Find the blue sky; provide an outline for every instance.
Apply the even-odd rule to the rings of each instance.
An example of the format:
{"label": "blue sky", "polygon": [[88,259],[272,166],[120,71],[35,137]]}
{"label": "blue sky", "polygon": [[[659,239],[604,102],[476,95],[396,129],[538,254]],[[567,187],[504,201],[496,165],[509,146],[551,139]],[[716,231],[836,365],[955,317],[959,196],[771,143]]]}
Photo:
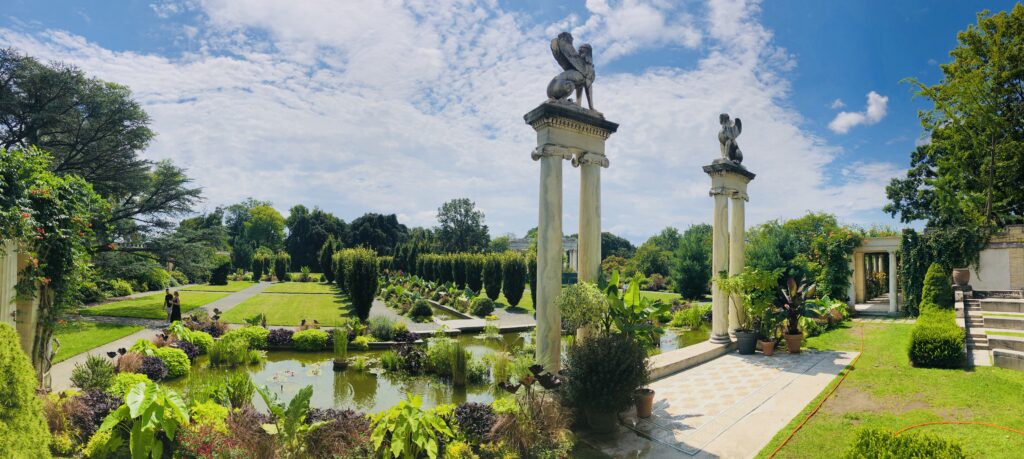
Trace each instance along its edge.
{"label": "blue sky", "polygon": [[[757,179],[751,184],[748,223],[797,216],[809,210],[834,212],[846,223],[899,225],[881,212],[886,182],[906,169],[910,150],[924,139],[915,113],[926,106],[902,80],[908,76],[935,83],[959,32],[983,9],[1006,10],[1013,2],[933,1],[858,1],[854,2],[717,0],[673,2],[655,0],[525,1],[288,2],[227,0],[59,1],[5,0],[0,19],[0,46],[13,46],[31,55],[76,64],[95,76],[129,85],[151,115],[158,137],[145,154],[152,159],[169,158],[186,167],[206,191],[205,210],[250,196],[273,201],[282,213],[297,202],[328,209],[349,221],[367,211],[394,212],[409,226],[433,226],[436,207],[454,197],[471,197],[485,212],[493,234],[522,234],[536,223],[537,165],[528,159],[534,136],[520,116],[544,99],[545,84],[558,71],[545,42],[563,29],[594,45],[598,76],[595,86],[596,107],[623,127],[608,142],[611,167],[605,171],[603,227],[639,242],[669,225],[681,228],[710,220],[709,182],[699,169],[717,156],[716,115],[723,110],[745,120],[740,144]],[[578,173],[565,163],[565,233],[576,232]]]}

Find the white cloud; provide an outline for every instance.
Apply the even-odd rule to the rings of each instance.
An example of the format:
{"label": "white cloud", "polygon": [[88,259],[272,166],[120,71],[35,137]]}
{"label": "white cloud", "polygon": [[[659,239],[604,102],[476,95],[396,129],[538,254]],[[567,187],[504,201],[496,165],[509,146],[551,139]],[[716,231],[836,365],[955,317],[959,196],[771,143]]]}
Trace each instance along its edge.
{"label": "white cloud", "polygon": [[[283,212],[298,203],[325,208],[348,220],[369,211],[397,213],[405,224],[433,226],[436,207],[450,198],[469,197],[485,212],[492,234],[523,233],[537,222],[538,164],[528,159],[536,138],[521,116],[544,100],[544,87],[559,69],[547,50],[552,31],[564,26],[593,40],[599,63],[594,105],[622,128],[607,141],[611,167],[603,171],[603,228],[638,240],[667,227],[710,221],[709,179],[700,168],[718,156],[718,113],[727,112],[744,120],[744,133],[739,139],[747,166],[759,176],[751,183],[748,224],[796,216],[808,210],[826,210],[857,224],[877,215],[893,164],[863,163],[836,177],[829,176],[840,150],[802,128],[804,121],[787,100],[790,89],[784,74],[796,62],[757,20],[758,3],[712,0],[706,9],[685,9],[662,2],[588,2],[588,18],[567,18],[557,25],[535,23],[536,19],[463,0],[392,2],[297,2],[283,8],[278,2],[211,0],[187,6],[206,18],[195,36],[196,52],[173,57],[108,50],[79,36],[54,30],[32,33],[0,28],[0,41],[45,60],[55,59],[73,63],[100,78],[127,84],[152,117],[158,136],[146,154],[150,158],[171,157],[204,187],[209,209],[251,196],[271,200]],[[693,47],[703,56],[691,67],[637,69],[636,73],[602,74],[599,62],[641,50],[676,46]],[[577,232],[579,172],[565,162],[564,231]],[[880,106],[861,114],[864,118],[885,116],[885,97]]]}
{"label": "white cloud", "polygon": [[838,134],[845,134],[854,127],[860,125],[872,125],[877,123],[885,117],[887,110],[888,97],[880,95],[874,91],[870,91],[867,96],[867,106],[865,112],[840,112],[835,117],[828,125],[829,129]]}
{"label": "white cloud", "polygon": [[835,109],[837,109],[845,107],[846,105],[841,99],[837,98],[831,103],[830,108]]}

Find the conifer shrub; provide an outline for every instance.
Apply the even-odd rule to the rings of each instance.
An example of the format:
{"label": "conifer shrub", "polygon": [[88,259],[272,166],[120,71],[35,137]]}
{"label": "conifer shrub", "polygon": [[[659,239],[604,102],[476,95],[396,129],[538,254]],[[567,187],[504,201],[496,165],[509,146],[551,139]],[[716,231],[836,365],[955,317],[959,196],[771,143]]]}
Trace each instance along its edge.
{"label": "conifer shrub", "polygon": [[232,268],[230,257],[224,255],[218,254],[214,256],[213,265],[214,266],[211,272],[210,283],[212,285],[227,285],[228,281],[228,277],[231,273],[231,266]]}
{"label": "conifer shrub", "polygon": [[537,279],[538,275],[536,254],[534,252],[530,252],[527,256],[528,277],[528,281],[530,288],[531,301],[535,308],[537,303],[536,297],[537,287]]}
{"label": "conifer shrub", "polygon": [[964,363],[964,351],[965,335],[964,330],[957,325],[954,311],[941,308],[935,304],[921,303],[921,313],[913,328],[908,352],[911,362],[917,367],[948,368],[960,368]]}
{"label": "conifer shrub", "polygon": [[377,257],[373,250],[360,248],[362,249],[351,249],[350,266],[346,268],[345,274],[348,280],[349,290],[348,294],[357,315],[361,321],[365,322],[369,315],[373,300],[378,290],[379,270]]}
{"label": "conifer shrub", "polygon": [[330,234],[320,250],[318,258],[323,277],[329,284],[335,281],[335,275],[333,257],[337,249],[337,243],[333,235]]}
{"label": "conifer shrub", "polygon": [[51,442],[51,435],[46,424],[41,400],[35,395],[36,386],[35,373],[27,355],[22,351],[15,328],[0,322],[0,457],[49,457],[48,446]]}
{"label": "conifer shrub", "polygon": [[85,362],[75,365],[70,379],[73,386],[83,390],[105,390],[112,384],[116,371],[115,366],[107,359],[98,355],[89,355]]}
{"label": "conifer shrub", "polygon": [[502,263],[500,254],[489,254],[485,260],[483,270],[483,282],[487,297],[493,301],[497,300],[501,292],[502,282]]}
{"label": "conifer shrub", "polygon": [[503,276],[503,293],[510,306],[517,306],[523,295],[527,280],[528,270],[526,262],[521,254],[510,252],[504,258],[502,262]]}
{"label": "conifer shrub", "polygon": [[920,310],[923,313],[925,303],[938,306],[944,309],[953,309],[954,295],[949,274],[937,263],[932,263],[925,274],[921,297],[921,305]]}
{"label": "conifer shrub", "polygon": [[477,254],[468,254],[466,257],[466,284],[469,289],[476,293],[481,293],[483,286],[483,274],[484,256]]}
{"label": "conifer shrub", "polygon": [[290,280],[288,276],[288,270],[291,264],[291,257],[287,252],[281,251],[276,254],[273,263],[274,271],[274,275],[279,282],[285,282]]}

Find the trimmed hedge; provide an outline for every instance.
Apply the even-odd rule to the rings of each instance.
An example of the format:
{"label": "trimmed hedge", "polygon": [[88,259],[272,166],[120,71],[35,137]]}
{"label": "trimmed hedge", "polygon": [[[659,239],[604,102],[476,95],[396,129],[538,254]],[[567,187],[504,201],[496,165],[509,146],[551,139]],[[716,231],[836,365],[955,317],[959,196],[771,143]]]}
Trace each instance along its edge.
{"label": "trimmed hedge", "polygon": [[472,314],[481,317],[485,317],[494,311],[494,303],[489,297],[479,297],[472,300],[471,309]]}
{"label": "trimmed hedge", "polygon": [[955,314],[952,310],[942,309],[935,304],[923,303],[921,307],[921,313],[912,331],[909,349],[909,357],[914,366],[940,368],[961,368],[964,362],[964,352],[965,332],[956,323]]}
{"label": "trimmed hedge", "polygon": [[163,361],[168,370],[167,378],[176,378],[188,375],[191,367],[191,362],[186,353],[180,349],[171,347],[162,347],[155,350],[155,355]]}
{"label": "trimmed hedge", "polygon": [[944,309],[953,309],[954,295],[952,288],[950,275],[937,263],[932,263],[925,275],[924,282],[922,290],[920,311],[923,315],[925,309],[924,304],[929,303],[939,306]]}
{"label": "trimmed hedge", "polygon": [[507,254],[504,258],[502,265],[503,271],[503,293],[510,306],[517,306],[522,298],[527,280],[528,272],[527,264],[522,255],[513,252]]}
{"label": "trimmed hedge", "polygon": [[483,270],[483,281],[487,297],[493,301],[497,300],[501,292],[502,282],[502,263],[500,254],[491,254],[486,257]]}
{"label": "trimmed hedge", "polygon": [[214,268],[212,269],[209,283],[212,285],[228,285],[228,277],[231,272],[231,261],[229,256],[218,254],[214,256]]}
{"label": "trimmed hedge", "polygon": [[50,457],[48,446],[51,441],[51,435],[45,421],[41,399],[35,396],[36,387],[35,372],[27,356],[22,350],[15,329],[9,325],[0,322],[0,457]]}
{"label": "trimmed hedge", "polygon": [[250,349],[267,349],[267,339],[269,335],[269,330],[259,326],[248,326],[243,328],[232,330],[226,333],[221,339],[236,335],[243,337],[248,341]]}
{"label": "trimmed hedge", "polygon": [[958,459],[968,457],[961,445],[955,442],[946,440],[940,437],[926,434],[905,434],[897,436],[888,431],[872,429],[866,429],[859,432],[855,441],[851,448],[845,453],[844,458],[849,459],[871,458],[878,459],[912,459],[921,458],[944,459]]}
{"label": "trimmed hedge", "polygon": [[296,332],[292,335],[292,341],[296,350],[309,352],[312,351],[322,351],[328,349],[328,335],[325,331],[317,329],[307,329],[307,330]]}

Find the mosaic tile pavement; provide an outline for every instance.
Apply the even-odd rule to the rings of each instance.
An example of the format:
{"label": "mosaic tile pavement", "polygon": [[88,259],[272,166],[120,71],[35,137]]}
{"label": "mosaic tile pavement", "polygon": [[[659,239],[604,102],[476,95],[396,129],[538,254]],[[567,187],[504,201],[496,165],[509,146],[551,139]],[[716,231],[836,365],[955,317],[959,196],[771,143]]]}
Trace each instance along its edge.
{"label": "mosaic tile pavement", "polygon": [[633,411],[623,415],[624,424],[644,436],[689,455],[696,455],[713,440],[801,376],[811,375],[831,367],[836,360],[848,357],[847,353],[805,350],[799,354],[777,354],[773,356],[729,354],[702,365],[653,382],[650,387],[656,391],[654,415],[647,419],[637,419]]}

